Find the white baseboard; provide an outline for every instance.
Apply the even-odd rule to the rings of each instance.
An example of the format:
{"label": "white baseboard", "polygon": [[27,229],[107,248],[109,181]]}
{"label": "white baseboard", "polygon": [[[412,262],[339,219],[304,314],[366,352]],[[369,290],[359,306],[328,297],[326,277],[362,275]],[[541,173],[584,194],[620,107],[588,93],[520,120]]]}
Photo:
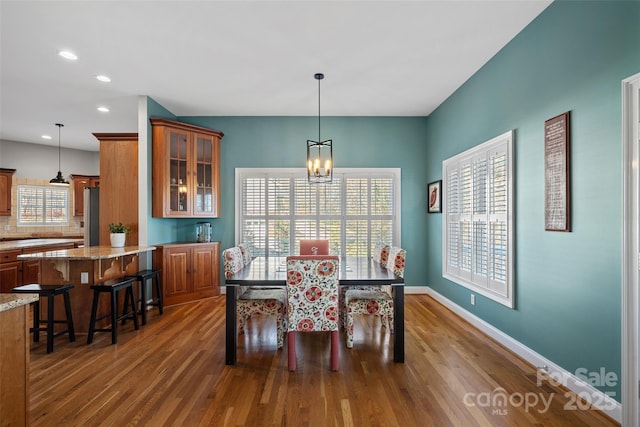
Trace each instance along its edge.
{"label": "white baseboard", "polygon": [[[561,384],[579,396],[585,398],[595,407],[619,423],[622,419],[622,405],[614,399],[536,352],[453,302],[429,287],[420,287],[420,289],[426,289],[425,293],[430,296],[481,331],[495,340],[528,362],[537,369],[541,370],[554,379],[558,379]],[[408,291],[410,287],[405,287],[405,293],[413,293]]]}

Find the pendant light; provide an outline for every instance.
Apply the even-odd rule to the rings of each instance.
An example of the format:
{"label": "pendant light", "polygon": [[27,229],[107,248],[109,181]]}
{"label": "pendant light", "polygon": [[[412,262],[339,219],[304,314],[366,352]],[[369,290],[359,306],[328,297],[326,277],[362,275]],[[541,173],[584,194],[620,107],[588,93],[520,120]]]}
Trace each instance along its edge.
{"label": "pendant light", "polygon": [[59,136],[59,145],[58,149],[59,159],[59,166],[57,176],[48,182],[52,185],[64,186],[68,186],[69,182],[62,176],[60,164],[60,155],[61,151],[60,140],[60,130],[64,125],[60,123],[56,123],[55,125],[58,126],[59,132],[58,130]]}
{"label": "pendant light", "polygon": [[332,181],[333,164],[332,153],[332,140],[328,140],[322,141],[320,135],[321,128],[320,99],[320,81],[324,78],[324,74],[320,73],[316,73],[314,77],[318,82],[318,137],[317,141],[307,140],[307,163],[308,179],[309,183],[326,183]]}

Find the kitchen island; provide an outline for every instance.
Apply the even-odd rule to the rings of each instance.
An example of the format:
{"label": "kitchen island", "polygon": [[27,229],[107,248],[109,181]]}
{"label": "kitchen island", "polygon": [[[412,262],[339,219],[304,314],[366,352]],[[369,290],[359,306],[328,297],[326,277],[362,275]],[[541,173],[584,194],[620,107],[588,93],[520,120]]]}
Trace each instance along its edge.
{"label": "kitchen island", "polygon": [[[139,255],[157,249],[152,246],[129,246],[121,248],[113,248],[109,246],[94,246],[25,254],[19,255],[18,259],[23,261],[30,260],[38,260],[40,264],[40,283],[51,285],[71,284],[75,286],[70,293],[73,319],[76,333],[87,333],[89,326],[93,294],[90,286],[97,283],[135,273],[139,270]],[[56,312],[64,313],[61,301],[56,301]],[[108,302],[104,301],[99,310],[108,311]],[[60,302],[60,309],[58,309],[58,302]]]}
{"label": "kitchen island", "polygon": [[29,325],[28,320],[29,304],[39,300],[38,294],[29,294],[21,295],[0,293],[0,425],[16,426],[29,424]]}

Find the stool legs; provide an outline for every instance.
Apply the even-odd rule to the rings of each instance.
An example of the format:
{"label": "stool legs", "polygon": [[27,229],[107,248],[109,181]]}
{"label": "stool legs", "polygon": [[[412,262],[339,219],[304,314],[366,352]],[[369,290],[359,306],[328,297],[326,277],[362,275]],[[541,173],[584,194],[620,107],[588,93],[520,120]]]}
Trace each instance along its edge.
{"label": "stool legs", "polygon": [[99,292],[96,290],[94,290],[92,308],[90,320],[90,324],[87,339],[87,345],[92,343],[95,330],[96,317],[99,299]]}
{"label": "stool legs", "polygon": [[54,324],[54,297],[47,297],[47,353],[53,352]]}
{"label": "stool legs", "polygon": [[37,301],[33,304],[33,338],[34,342],[39,342],[40,330],[39,331],[40,319],[40,303],[41,302]]}
{"label": "stool legs", "polygon": [[[133,282],[129,281],[108,285],[98,285],[92,286],[94,292],[92,308],[89,329],[87,340],[87,344],[91,344],[96,331],[111,332],[112,344],[117,344],[117,329],[118,321],[122,321],[123,325],[129,316],[133,319],[135,331],[139,329],[137,314],[137,305],[133,289]],[[99,294],[105,292],[110,294],[110,312],[97,318],[97,313],[99,301]],[[124,305],[122,315],[119,315],[117,294],[118,290],[125,290]],[[111,328],[96,328],[96,321],[109,318],[111,322]]]}
{"label": "stool legs", "polygon": [[71,306],[70,297],[69,293],[64,293],[64,298],[65,310],[66,314],[69,337],[70,342],[74,342],[76,338],[75,335],[75,331],[73,323]]}

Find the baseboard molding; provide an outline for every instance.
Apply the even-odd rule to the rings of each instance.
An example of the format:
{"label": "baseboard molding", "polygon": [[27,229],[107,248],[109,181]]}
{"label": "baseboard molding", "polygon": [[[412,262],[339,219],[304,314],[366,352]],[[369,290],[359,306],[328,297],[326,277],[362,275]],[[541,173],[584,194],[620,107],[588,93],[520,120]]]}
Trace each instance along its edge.
{"label": "baseboard molding", "polygon": [[594,407],[621,424],[622,418],[622,405],[614,399],[559,366],[490,324],[461,307],[429,287],[420,287],[426,289],[425,293],[449,309],[457,315],[519,356],[536,368],[541,370],[553,378],[562,379],[561,384],[578,396],[587,397]]}

